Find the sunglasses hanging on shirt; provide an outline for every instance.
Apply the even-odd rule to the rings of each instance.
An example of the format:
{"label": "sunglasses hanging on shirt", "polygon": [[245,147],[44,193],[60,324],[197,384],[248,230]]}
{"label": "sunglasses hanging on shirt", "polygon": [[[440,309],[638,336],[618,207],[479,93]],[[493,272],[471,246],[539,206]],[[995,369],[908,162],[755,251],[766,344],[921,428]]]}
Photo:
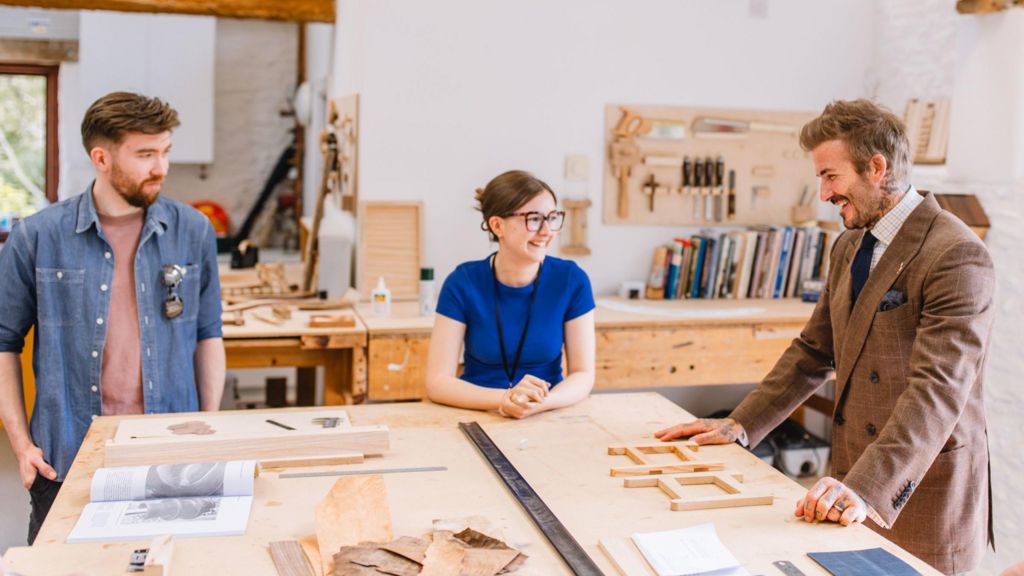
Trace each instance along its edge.
{"label": "sunglasses hanging on shirt", "polygon": [[184,305],[182,300],[174,291],[177,286],[183,281],[184,277],[187,273],[187,269],[177,264],[170,264],[163,267],[161,271],[161,282],[167,289],[167,295],[165,299],[163,308],[165,316],[169,319],[173,319],[181,315],[184,309]]}

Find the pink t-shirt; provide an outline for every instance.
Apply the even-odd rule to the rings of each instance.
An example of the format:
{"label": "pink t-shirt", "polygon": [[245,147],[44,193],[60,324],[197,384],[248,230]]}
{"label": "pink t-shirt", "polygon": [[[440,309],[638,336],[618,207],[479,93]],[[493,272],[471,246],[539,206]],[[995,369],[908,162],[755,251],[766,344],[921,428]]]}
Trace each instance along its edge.
{"label": "pink t-shirt", "polygon": [[140,334],[135,285],[135,257],[146,212],[140,211],[126,216],[112,217],[99,214],[100,223],[114,255],[114,272],[111,287],[111,301],[107,323],[108,329],[102,357],[101,374],[102,414],[107,415],[130,414],[140,414],[144,412],[144,407],[141,378],[141,357]]}

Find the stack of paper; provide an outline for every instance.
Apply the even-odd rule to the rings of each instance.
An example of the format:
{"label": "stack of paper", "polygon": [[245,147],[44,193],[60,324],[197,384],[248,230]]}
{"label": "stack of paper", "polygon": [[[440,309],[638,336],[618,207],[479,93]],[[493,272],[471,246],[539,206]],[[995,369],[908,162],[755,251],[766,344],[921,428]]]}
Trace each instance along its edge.
{"label": "stack of paper", "polygon": [[657,532],[633,534],[632,538],[646,559],[659,576],[682,576],[701,575],[724,576],[749,576],[749,574],[719,540],[714,525],[709,523],[688,528]]}

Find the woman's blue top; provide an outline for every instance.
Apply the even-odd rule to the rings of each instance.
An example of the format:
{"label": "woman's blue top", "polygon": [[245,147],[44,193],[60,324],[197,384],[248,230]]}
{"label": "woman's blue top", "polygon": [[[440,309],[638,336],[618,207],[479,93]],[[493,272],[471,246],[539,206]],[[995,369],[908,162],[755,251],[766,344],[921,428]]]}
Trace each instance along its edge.
{"label": "woman's blue top", "polygon": [[[544,260],[537,279],[537,291],[531,308],[532,283],[523,287],[510,287],[498,282],[498,295],[505,350],[509,370],[513,366],[517,348],[529,316],[530,320],[520,360],[511,384],[515,385],[524,375],[529,374],[555,385],[562,380],[562,352],[564,341],[564,324],[594,309],[595,305],[589,278],[575,262],[548,256]],[[494,279],[489,257],[482,260],[466,262],[458,266],[445,280],[436,305],[436,312],[466,325],[463,379],[476,385],[493,388],[508,388],[510,384],[503,365],[496,318]]]}

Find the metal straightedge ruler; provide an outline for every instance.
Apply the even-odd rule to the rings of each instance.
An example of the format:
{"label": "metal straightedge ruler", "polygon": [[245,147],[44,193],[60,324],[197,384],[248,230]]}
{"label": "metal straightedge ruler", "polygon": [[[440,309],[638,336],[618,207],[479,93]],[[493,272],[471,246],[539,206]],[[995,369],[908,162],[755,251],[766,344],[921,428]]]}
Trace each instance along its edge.
{"label": "metal straightedge ruler", "polygon": [[504,482],[515,497],[558,552],[569,567],[578,576],[603,576],[602,572],[574,538],[491,439],[477,422],[457,424],[461,431],[471,440]]}

